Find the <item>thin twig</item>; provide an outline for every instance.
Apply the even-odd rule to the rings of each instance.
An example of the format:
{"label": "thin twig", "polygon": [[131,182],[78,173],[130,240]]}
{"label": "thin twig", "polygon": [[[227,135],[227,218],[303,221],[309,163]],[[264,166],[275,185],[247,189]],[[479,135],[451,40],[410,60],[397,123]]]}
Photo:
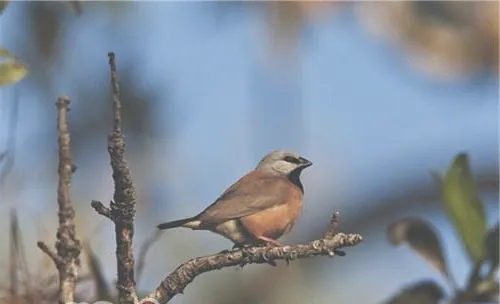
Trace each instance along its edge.
{"label": "thin twig", "polygon": [[332,238],[335,234],[337,230],[337,228],[340,218],[340,214],[339,212],[335,212],[332,217],[328,227],[323,237],[326,239]]}
{"label": "thin twig", "polygon": [[[42,297],[50,301],[49,303],[52,302],[57,299],[60,295],[60,291],[58,288],[54,290],[51,286],[51,284],[47,284],[47,285],[46,289],[42,290],[41,291]],[[89,274],[84,274],[86,275],[81,275],[77,278],[76,283],[78,284],[87,282],[92,280],[92,276]],[[81,303],[82,304],[86,302]]]}
{"label": "thin twig", "polygon": [[175,296],[183,293],[184,289],[198,276],[204,273],[227,267],[239,266],[243,266],[247,264],[272,264],[278,260],[288,261],[300,258],[307,258],[317,256],[334,256],[337,250],[344,247],[355,246],[363,240],[360,234],[349,234],[339,233],[330,238],[319,239],[306,244],[291,245],[275,247],[253,247],[215,254],[209,256],[194,258],[181,265],[163,280],[157,288],[148,297],[149,301],[155,300],[159,303],[167,303]]}
{"label": "thin twig", "polygon": [[110,156],[114,182],[115,186],[114,193],[114,198],[110,205],[109,209],[104,206],[99,202],[93,200],[92,205],[97,212],[111,219],[115,224],[117,267],[117,276],[118,302],[122,304],[136,303],[138,301],[134,276],[134,257],[132,248],[133,242],[136,195],[129,168],[125,156],[125,146],[124,137],[121,131],[121,103],[119,97],[119,87],[114,53],[108,53],[111,75],[112,96],[113,114],[113,132],[108,137],[108,151]]}
{"label": "thin twig", "polygon": [[13,208],[10,215],[10,225],[11,223],[10,232],[10,266],[9,264],[10,270],[10,292],[12,298],[17,297],[18,293],[18,281],[19,283],[18,276],[18,222],[16,212]]}
{"label": "thin twig", "polygon": [[115,55],[113,52],[108,53],[111,76],[112,94],[113,116],[114,120],[113,125],[113,131],[117,133],[121,133],[121,102],[119,98],[120,96],[119,89],[119,83],[118,79],[116,66]]}
{"label": "thin twig", "polygon": [[114,221],[114,219],[109,208],[105,206],[99,201],[92,200],[91,205],[96,211],[98,213]]}
{"label": "thin twig", "polygon": [[147,254],[152,245],[158,240],[162,233],[162,231],[155,228],[155,232],[147,239],[146,240],[141,247],[137,260],[136,277],[136,281],[139,282],[144,269],[145,262]]}
{"label": "thin twig", "polygon": [[81,245],[76,236],[74,221],[75,212],[71,203],[70,192],[70,187],[73,170],[72,161],[70,153],[70,137],[67,122],[67,113],[69,110],[70,101],[68,97],[59,97],[56,104],[58,109],[59,153],[59,183],[58,187],[59,225],[57,232],[57,239],[55,245],[57,253],[51,250],[47,245],[42,242],[38,242],[38,247],[50,257],[52,258],[59,272],[59,288],[60,290],[59,303],[64,304],[74,301],[76,282],[80,265],[80,260],[79,255],[81,251]]}
{"label": "thin twig", "polygon": [[59,264],[62,262],[60,258],[57,254],[56,252],[51,249],[43,242],[39,241],[38,243],[37,241],[37,246],[46,254],[51,258],[56,265],[56,267],[59,267]]}
{"label": "thin twig", "polygon": [[[118,275],[117,284],[119,303],[133,304],[138,303],[138,299],[134,277],[134,258],[132,250],[136,197],[134,186],[125,156],[125,144],[121,129],[121,104],[119,98],[119,90],[114,53],[108,53],[111,72],[113,114],[114,118],[112,134],[108,138],[108,147],[115,186],[114,193],[114,199],[108,208],[98,201],[92,201],[91,205],[100,214],[112,220],[115,224],[117,268]],[[345,255],[339,249],[344,247],[353,246],[362,241],[361,235],[353,234],[335,233],[339,218],[339,214],[335,213],[324,238],[309,243],[290,246],[266,247],[249,247],[192,259],[181,265],[161,282],[159,286],[146,298],[139,303],[166,303],[179,294],[199,275],[211,271],[227,267],[250,264],[274,264],[278,260],[290,261],[299,258],[318,256],[326,256]],[[143,266],[147,249],[156,239],[156,235],[146,243],[139,257],[138,271],[140,275]]]}
{"label": "thin twig", "polygon": [[98,257],[94,253],[91,247],[88,241],[84,243],[84,253],[86,254],[88,266],[93,280],[95,291],[96,299],[103,300],[107,300],[111,299],[111,293],[109,290],[107,282],[102,270],[102,267]]}

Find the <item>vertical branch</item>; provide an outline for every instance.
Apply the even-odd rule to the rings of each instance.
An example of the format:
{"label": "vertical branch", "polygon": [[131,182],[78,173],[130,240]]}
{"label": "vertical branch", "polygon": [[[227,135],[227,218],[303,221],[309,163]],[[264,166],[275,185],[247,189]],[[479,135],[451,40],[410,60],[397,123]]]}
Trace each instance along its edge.
{"label": "vertical branch", "polygon": [[[111,75],[113,114],[113,131],[108,137],[108,149],[115,187],[113,200],[108,208],[98,201],[92,201],[91,205],[97,212],[113,221],[115,225],[116,243],[118,304],[135,304],[139,302],[134,275],[134,257],[132,249],[133,242],[136,195],[129,168],[125,156],[125,146],[124,137],[121,131],[121,103],[119,99],[119,90],[114,53],[108,53]],[[182,293],[187,286],[198,276],[204,273],[227,267],[242,266],[249,264],[273,264],[278,260],[290,261],[299,258],[318,256],[325,256],[346,255],[339,248],[358,245],[362,240],[362,236],[358,234],[335,233],[340,214],[336,213],[333,217],[324,238],[315,240],[307,244],[303,244],[272,247],[250,247],[243,249],[223,252],[209,256],[194,258],[181,265],[163,280],[157,288],[147,297],[141,300],[140,303],[167,303],[175,296]],[[144,248],[138,259],[138,275],[141,272],[147,250],[160,234],[156,233],[151,239],[146,241]]]}
{"label": "vertical branch", "polygon": [[114,118],[113,132],[108,138],[108,150],[110,155],[115,185],[114,201],[110,204],[111,213],[115,219],[117,270],[118,275],[117,286],[119,293],[119,303],[133,303],[137,301],[137,297],[135,289],[134,272],[134,259],[132,247],[133,243],[135,210],[136,196],[127,162],[125,158],[125,144],[123,135],[121,132],[121,103],[119,97],[119,87],[116,69],[115,56],[112,52],[108,54],[111,74],[113,114]]}
{"label": "vertical branch", "polygon": [[119,303],[135,303],[138,301],[134,276],[134,257],[132,248],[133,242],[136,195],[129,168],[125,156],[125,146],[124,137],[121,131],[121,103],[119,97],[119,87],[114,53],[108,53],[111,75],[113,115],[114,120],[113,125],[113,131],[108,137],[108,149],[115,187],[114,198],[111,202],[109,208],[105,207],[101,202],[93,201],[92,206],[98,213],[109,218],[115,223],[116,245],[117,269],[117,284]]}
{"label": "vertical branch", "polygon": [[59,286],[60,290],[59,303],[64,304],[74,301],[74,296],[80,263],[79,255],[81,250],[81,244],[76,238],[76,234],[74,222],[75,213],[71,202],[70,191],[70,187],[73,170],[72,160],[70,153],[70,136],[67,123],[67,113],[69,110],[70,101],[68,97],[59,97],[57,102],[58,116],[58,122],[57,124],[59,135],[58,141],[59,145],[59,166],[58,170],[59,180],[58,188],[59,226],[57,232],[57,239],[55,245],[57,253],[54,253],[47,245],[42,242],[38,242],[38,247],[52,258],[59,272]]}

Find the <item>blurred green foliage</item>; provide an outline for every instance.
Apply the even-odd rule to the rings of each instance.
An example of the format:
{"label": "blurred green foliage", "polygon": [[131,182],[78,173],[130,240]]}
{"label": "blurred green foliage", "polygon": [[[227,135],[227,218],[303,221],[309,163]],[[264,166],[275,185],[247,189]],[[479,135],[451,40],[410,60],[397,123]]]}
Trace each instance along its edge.
{"label": "blurred green foliage", "polygon": [[[27,74],[27,70],[22,63],[20,63],[18,59],[5,49],[0,46],[0,86],[10,85],[15,83],[19,81],[24,78]],[[3,9],[0,5],[0,11]]]}
{"label": "blurred green foliage", "polygon": [[2,13],[7,6],[9,2],[10,1],[5,0],[1,0],[3,1],[0,1],[0,14]]}
{"label": "blurred green foliage", "polygon": [[[441,191],[443,201],[447,215],[454,227],[469,258],[474,266],[469,275],[466,286],[458,287],[448,271],[437,232],[431,224],[421,219],[402,219],[390,225],[388,229],[388,236],[391,242],[396,245],[406,243],[439,270],[449,283],[455,293],[449,296],[453,303],[488,302],[498,302],[499,283],[495,275],[498,269],[499,257],[498,223],[488,231],[486,218],[483,203],[480,198],[477,189],[470,167],[468,157],[465,153],[460,153],[455,158],[451,166],[444,175],[434,174]],[[436,282],[423,281],[403,289],[385,303],[390,304],[408,303],[431,304],[437,304],[445,296],[440,286]]]}
{"label": "blurred green foliage", "polygon": [[418,253],[440,272],[443,275],[448,278],[451,278],[448,271],[444,254],[439,237],[434,228],[430,223],[424,220],[416,218],[415,219],[410,218],[400,220],[390,225],[388,231],[389,238],[392,244],[397,245],[404,243],[406,243],[414,250]]}
{"label": "blurred green foliage", "polygon": [[[23,79],[27,74],[27,70],[25,66],[14,56],[4,48],[0,47],[0,86],[4,86],[14,84],[19,81]],[[9,2],[7,1],[0,1],[0,14],[3,13]]]}

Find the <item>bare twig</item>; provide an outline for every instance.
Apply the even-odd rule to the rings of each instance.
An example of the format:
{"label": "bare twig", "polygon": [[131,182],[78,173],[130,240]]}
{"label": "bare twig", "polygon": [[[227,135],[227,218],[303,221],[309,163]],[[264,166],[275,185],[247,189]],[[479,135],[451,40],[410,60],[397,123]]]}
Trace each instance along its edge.
{"label": "bare twig", "polygon": [[[53,289],[50,283],[49,285],[47,281],[43,283],[47,283],[47,287],[45,287],[45,289],[40,290],[40,296],[48,301],[50,302],[48,303],[53,303],[60,295],[60,291],[57,287],[57,289]],[[88,274],[84,274],[79,276],[76,281],[76,284],[84,283],[92,280],[92,275]],[[39,304],[39,301],[34,303]],[[77,298],[77,296],[74,297]]]}
{"label": "bare twig", "polygon": [[96,211],[98,213],[112,220],[113,221],[115,220],[114,217],[113,217],[110,209],[102,204],[100,201],[95,201],[94,199],[91,203],[91,205]]}
{"label": "bare twig", "polygon": [[62,261],[55,251],[54,251],[51,249],[44,243],[40,241],[36,243],[40,249],[51,258],[56,265],[56,267],[60,267],[58,265],[62,263]]}
{"label": "bare twig", "polygon": [[105,277],[103,273],[101,264],[98,258],[93,251],[88,241],[84,243],[84,253],[86,254],[88,266],[90,271],[93,282],[95,287],[96,299],[103,300],[107,300],[111,299],[111,293],[108,287]]}
{"label": "bare twig", "polygon": [[10,292],[12,298],[17,297],[18,293],[18,250],[18,222],[16,213],[15,209],[11,209],[10,220],[11,225],[10,236],[11,237],[10,244]]}
{"label": "bare twig", "polygon": [[143,244],[140,249],[137,261],[137,265],[136,272],[137,282],[139,282],[144,269],[145,262],[147,254],[152,245],[158,240],[161,235],[162,231],[161,230],[155,229],[155,231]]}
{"label": "bare twig", "polygon": [[[119,98],[119,87],[116,72],[115,58],[113,53],[108,53],[111,73],[113,114],[114,118],[112,134],[108,138],[108,147],[115,186],[114,193],[114,199],[108,208],[98,201],[92,201],[91,205],[100,214],[112,220],[115,225],[117,268],[118,272],[117,287],[119,295],[118,302],[134,304],[139,302],[134,275],[134,257],[132,251],[136,197],[135,191],[130,172],[125,157],[125,145],[124,138],[121,132],[121,104]],[[308,244],[301,244],[289,246],[267,247],[248,247],[231,251],[227,251],[209,256],[194,258],[181,265],[163,280],[159,286],[146,298],[139,303],[166,303],[179,294],[199,275],[211,271],[227,267],[250,264],[274,264],[278,260],[290,261],[299,258],[318,256],[325,256],[346,255],[338,249],[355,245],[362,241],[361,235],[353,234],[335,233],[340,215],[336,212],[323,238],[314,241]],[[141,274],[147,250],[158,237],[159,232],[145,242],[138,260],[137,274]]]}
{"label": "bare twig", "polygon": [[119,88],[114,53],[108,53],[111,75],[112,95],[113,113],[114,121],[112,134],[108,136],[108,151],[110,156],[113,173],[113,178],[115,186],[114,193],[114,199],[110,204],[109,208],[105,207],[102,203],[95,201],[92,202],[92,207],[99,213],[111,219],[115,224],[117,267],[117,276],[118,302],[122,304],[138,302],[134,277],[134,259],[132,247],[133,243],[135,209],[136,199],[136,195],[129,168],[125,156],[125,146],[124,137],[121,131],[121,103],[119,97]]}
{"label": "bare twig", "polygon": [[[194,258],[181,265],[163,280],[157,288],[148,297],[149,301],[155,300],[160,303],[167,303],[175,296],[183,293],[184,289],[198,276],[204,273],[227,267],[238,266],[243,266],[247,264],[272,264],[278,260],[288,261],[300,258],[305,258],[317,256],[332,256],[336,255],[337,250],[341,248],[356,245],[362,241],[361,235],[357,234],[349,234],[339,233],[328,238],[319,239],[306,244],[291,245],[275,247],[253,247],[215,254],[209,256]],[[338,212],[334,217],[336,222],[338,216]]]}
{"label": "bare twig", "polygon": [[340,214],[339,212],[335,212],[332,217],[329,225],[323,237],[326,239],[328,239],[332,238],[335,234],[340,218]]}
{"label": "bare twig", "polygon": [[81,244],[76,238],[74,219],[74,210],[71,203],[70,192],[70,188],[72,172],[72,162],[70,154],[70,137],[67,122],[67,113],[69,110],[70,101],[68,97],[60,97],[56,103],[58,111],[59,151],[59,167],[58,171],[59,177],[58,193],[59,219],[59,226],[57,232],[57,239],[55,245],[57,252],[50,250],[48,246],[41,242],[38,242],[38,247],[44,252],[52,258],[59,272],[59,286],[60,290],[59,303],[64,304],[74,301],[74,296],[80,263],[79,255],[81,250]]}

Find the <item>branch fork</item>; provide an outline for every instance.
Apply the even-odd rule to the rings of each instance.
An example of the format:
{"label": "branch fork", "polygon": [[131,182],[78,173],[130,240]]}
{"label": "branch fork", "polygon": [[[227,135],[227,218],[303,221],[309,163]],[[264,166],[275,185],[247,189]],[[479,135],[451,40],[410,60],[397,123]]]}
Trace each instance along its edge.
{"label": "branch fork", "polygon": [[80,241],[76,238],[76,234],[74,221],[75,213],[71,202],[70,187],[72,175],[75,170],[70,153],[70,136],[67,121],[67,113],[69,110],[70,101],[68,97],[64,96],[58,98],[56,105],[58,110],[57,126],[59,135],[59,170],[58,168],[59,180],[58,188],[59,226],[56,236],[56,252],[49,248],[44,242],[37,242],[38,247],[54,261],[59,273],[60,292],[59,303],[64,304],[74,301],[74,296],[80,265],[80,260],[79,256],[82,248]]}
{"label": "branch fork", "polygon": [[[96,212],[110,219],[115,225],[116,242],[118,302],[130,304],[145,303],[167,303],[178,294],[182,294],[185,288],[198,276],[204,273],[227,267],[239,266],[243,267],[248,264],[266,264],[276,265],[276,261],[281,260],[288,262],[296,259],[317,256],[342,256],[346,254],[339,249],[346,247],[354,246],[362,241],[362,235],[356,234],[335,233],[339,219],[339,212],[334,214],[323,238],[304,244],[279,246],[251,247],[222,252],[207,256],[194,258],[181,265],[165,278],[153,292],[139,302],[134,275],[134,256],[132,250],[136,197],[131,175],[125,156],[125,142],[121,130],[121,103],[119,97],[119,89],[114,52],[108,54],[111,73],[113,116],[113,130],[108,139],[108,147],[115,186],[114,198],[109,207],[104,206],[100,201],[92,201],[91,205]],[[143,266],[145,253],[139,257],[139,273]],[[144,247],[149,248],[152,242],[157,239],[158,234]]]}

